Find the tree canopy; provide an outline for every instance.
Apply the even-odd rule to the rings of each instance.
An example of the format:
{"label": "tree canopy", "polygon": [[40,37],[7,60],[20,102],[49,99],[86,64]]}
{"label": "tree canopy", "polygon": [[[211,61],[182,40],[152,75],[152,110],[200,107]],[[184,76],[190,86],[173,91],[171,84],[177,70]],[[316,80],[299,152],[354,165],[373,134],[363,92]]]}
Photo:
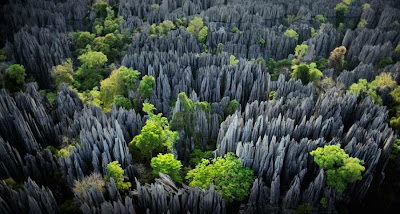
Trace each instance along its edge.
{"label": "tree canopy", "polygon": [[169,175],[174,181],[178,182],[182,182],[182,178],[180,174],[180,170],[182,166],[181,162],[179,160],[175,160],[174,155],[170,153],[166,154],[158,154],[157,157],[153,157],[151,160],[151,166],[153,170],[153,173],[156,177],[161,171],[161,173]]}

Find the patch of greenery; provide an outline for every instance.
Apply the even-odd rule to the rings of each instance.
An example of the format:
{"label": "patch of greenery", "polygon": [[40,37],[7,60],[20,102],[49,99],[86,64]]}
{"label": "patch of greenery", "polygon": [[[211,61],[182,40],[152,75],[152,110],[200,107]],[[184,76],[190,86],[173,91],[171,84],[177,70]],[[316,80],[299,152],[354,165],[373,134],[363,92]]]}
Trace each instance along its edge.
{"label": "patch of greenery", "polygon": [[104,176],[105,180],[110,181],[110,178],[113,178],[115,182],[116,186],[118,190],[123,191],[127,190],[131,187],[131,183],[129,182],[124,182],[124,171],[121,167],[121,165],[117,162],[119,161],[113,161],[107,165],[107,175]]}
{"label": "patch of greenery", "polygon": [[213,182],[216,190],[222,192],[222,196],[225,200],[229,202],[236,201],[242,201],[248,196],[250,187],[253,182],[254,178],[254,173],[251,169],[242,167],[241,160],[235,157],[234,153],[229,153],[222,157],[218,157],[211,161],[203,158],[202,162],[197,165],[195,169],[189,171],[186,177],[189,181],[189,186],[197,186],[207,190]]}
{"label": "patch of greenery", "polygon": [[367,26],[368,24],[368,22],[364,19],[360,19],[359,24],[358,22],[357,28],[363,28]]}
{"label": "patch of greenery", "polygon": [[179,160],[175,160],[174,155],[170,153],[166,154],[158,154],[158,156],[151,159],[151,166],[153,169],[153,175],[158,177],[159,173],[168,174],[171,178],[171,179],[177,182],[182,182],[182,177],[180,176],[180,172],[182,165],[180,161]]}
{"label": "patch of greenery", "polygon": [[378,104],[382,104],[382,98],[378,95],[376,91],[377,87],[377,83],[374,81],[373,81],[370,83],[368,83],[366,79],[359,79],[358,83],[355,83],[350,86],[349,90],[347,90],[347,93],[353,93],[357,95],[362,97],[367,96],[371,98],[373,100]]}
{"label": "patch of greenery", "polygon": [[383,68],[389,65],[394,64],[394,62],[392,58],[393,57],[385,57],[381,59],[380,60],[378,64],[378,67],[381,68]]}
{"label": "patch of greenery", "polygon": [[171,30],[175,30],[176,28],[176,26],[172,21],[168,20],[164,20],[163,22],[158,25],[154,24],[151,25],[149,31],[151,36],[156,36],[160,37],[163,36],[168,35]]}
{"label": "patch of greenery", "polygon": [[192,35],[196,37],[199,42],[204,46],[206,45],[206,41],[208,34],[208,27],[206,26],[204,26],[202,18],[198,17],[195,17],[189,24],[188,28],[187,26],[187,31],[191,33]]}
{"label": "patch of greenery", "polygon": [[321,78],[322,77],[322,73],[321,71],[317,69],[316,63],[312,63],[309,65],[305,64],[295,65],[292,66],[293,72],[292,70],[291,76],[296,79],[300,79],[302,82],[302,83],[306,85],[307,84],[310,82],[315,82]]}
{"label": "patch of greenery", "polygon": [[237,59],[236,58],[234,55],[230,55],[230,65],[235,65],[240,61]]}
{"label": "patch of greenery", "polygon": [[189,166],[193,168],[197,167],[195,166],[202,162],[203,159],[207,159],[211,158],[212,152],[213,151],[203,151],[199,149],[194,149],[190,155]]}
{"label": "patch of greenery", "polygon": [[236,27],[234,27],[230,30],[231,31],[229,32],[236,33],[240,30]]}
{"label": "patch of greenery", "polygon": [[319,14],[317,15],[316,15],[314,19],[319,22],[321,23],[325,23],[327,19],[324,15],[320,14]]}
{"label": "patch of greenery", "polygon": [[363,162],[357,158],[350,157],[346,154],[344,150],[340,148],[340,145],[327,145],[319,148],[309,153],[314,157],[314,161],[317,163],[320,168],[324,169],[327,177],[327,184],[335,189],[337,192],[342,193],[346,188],[348,184],[363,179],[361,174],[366,168],[362,166]]}
{"label": "patch of greenery", "polygon": [[296,38],[294,39],[298,40],[298,36],[299,37],[297,32],[293,29],[287,29],[284,34],[285,36],[291,38]]}

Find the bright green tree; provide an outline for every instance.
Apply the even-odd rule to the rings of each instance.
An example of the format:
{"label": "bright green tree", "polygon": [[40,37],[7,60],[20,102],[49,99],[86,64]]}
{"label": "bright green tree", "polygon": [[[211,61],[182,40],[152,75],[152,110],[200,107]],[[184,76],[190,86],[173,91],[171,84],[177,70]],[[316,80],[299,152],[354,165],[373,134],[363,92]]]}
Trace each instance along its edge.
{"label": "bright green tree", "polygon": [[295,38],[297,41],[299,36],[298,33],[293,29],[287,29],[284,34],[285,36],[291,38]]}
{"label": "bright green tree", "polygon": [[79,67],[76,73],[76,79],[79,83],[75,84],[80,90],[89,90],[93,88],[99,84],[99,83],[103,78],[104,77],[100,74],[105,71],[104,66],[107,61],[108,61],[107,56],[100,52],[92,51],[90,51],[78,57],[82,65]]}
{"label": "bright green tree", "polygon": [[148,114],[149,118],[146,122],[146,125],[141,128],[141,133],[133,138],[129,145],[132,152],[137,148],[142,152],[148,154],[152,157],[153,151],[160,150],[172,150],[174,144],[178,138],[178,132],[170,130],[168,121],[166,117],[162,117],[162,113],[156,114],[152,113],[155,109],[153,104],[148,103],[143,103],[143,111]]}
{"label": "bright green tree", "polygon": [[314,157],[314,161],[316,162],[319,167],[324,169],[327,177],[327,184],[333,187],[336,191],[340,193],[344,191],[348,184],[363,179],[361,174],[366,168],[362,166],[363,162],[357,158],[350,157],[346,154],[344,150],[340,148],[340,145],[327,145],[319,148],[309,153]]}
{"label": "bright green tree", "polygon": [[208,188],[213,182],[216,190],[221,191],[224,199],[229,202],[232,202],[233,200],[240,201],[244,199],[248,196],[250,187],[253,182],[254,177],[252,169],[242,167],[241,160],[235,157],[234,153],[228,153],[223,157],[219,157],[211,161],[204,159],[197,165],[195,169],[189,171],[186,177],[189,181],[189,186],[196,186],[200,187],[204,189]]}
{"label": "bright green tree", "polygon": [[63,83],[68,84],[66,85],[72,86],[74,82],[74,79],[73,75],[74,75],[72,63],[71,59],[68,59],[60,65],[58,65],[52,68],[52,72],[51,75],[53,78],[57,87],[58,87]]}
{"label": "bright green tree", "polygon": [[347,93],[353,93],[357,95],[358,96],[367,96],[369,97],[377,103],[380,104],[382,104],[382,99],[376,92],[377,86],[377,82],[375,81],[370,82],[372,83],[368,83],[366,79],[359,79],[358,83],[355,83],[350,86],[349,90],[347,90]]}
{"label": "bright green tree", "polygon": [[100,85],[101,99],[103,103],[104,107],[110,109],[114,100],[114,97],[118,95],[127,95],[130,89],[135,89],[136,83],[140,74],[139,72],[130,68],[126,68],[125,66],[121,66],[121,67],[113,71],[109,77],[101,81]]}
{"label": "bright green tree", "polygon": [[314,82],[318,80],[322,77],[322,72],[315,67],[317,67],[316,63],[312,63],[309,65],[305,64],[295,65],[292,66],[293,72],[292,70],[291,76],[296,79],[300,79],[301,80],[303,84],[307,84],[310,82]]}
{"label": "bright green tree", "polygon": [[325,16],[321,14],[317,14],[315,17],[315,21],[316,20],[321,23],[325,23],[326,21],[326,17]]}
{"label": "bright green tree", "polygon": [[115,182],[117,189],[123,191],[127,190],[131,187],[131,183],[129,182],[124,182],[124,171],[121,167],[121,165],[117,162],[119,161],[113,161],[107,165],[107,175],[104,176],[105,180],[110,181],[110,178],[113,178]]}
{"label": "bright green tree", "polygon": [[366,19],[360,19],[359,24],[358,22],[357,28],[363,28],[367,26],[368,25],[368,21],[367,23]]}
{"label": "bright green tree", "polygon": [[140,82],[138,90],[139,95],[141,99],[149,99],[151,95],[153,90],[153,86],[155,82],[155,78],[153,76],[149,76],[145,75]]}
{"label": "bright green tree", "polygon": [[75,39],[75,43],[77,48],[79,49],[83,49],[88,45],[92,45],[92,43],[95,37],[95,35],[89,32],[76,31],[73,35]]}
{"label": "bright green tree", "polygon": [[180,171],[182,166],[181,162],[179,160],[175,160],[174,155],[170,153],[166,154],[158,154],[157,157],[153,157],[151,160],[151,166],[153,170],[153,175],[157,177],[160,172],[168,175],[172,178],[171,179],[177,182],[182,182],[182,179],[180,175]]}
{"label": "bright green tree", "polygon": [[230,65],[235,65],[240,61],[237,59],[236,58],[234,55],[230,55]]}
{"label": "bright green tree", "polygon": [[308,45],[304,44],[300,45],[297,45],[295,49],[295,53],[296,59],[294,59],[294,64],[298,64],[300,63],[307,52],[309,48]]}
{"label": "bright green tree", "polygon": [[376,76],[374,81],[378,89],[392,88],[396,87],[397,84],[396,81],[394,81],[390,73],[386,72],[382,72],[382,73],[377,76]]}
{"label": "bright green tree", "polygon": [[5,75],[5,85],[8,90],[13,91],[18,91],[23,89],[25,84],[26,71],[25,70],[24,66],[19,64],[12,64],[14,65],[10,65],[6,70]]}
{"label": "bright green tree", "polygon": [[130,100],[127,98],[121,95],[116,95],[113,100],[114,105],[115,103],[116,108],[118,108],[122,107],[126,109],[132,109],[133,107],[131,100]]}
{"label": "bright green tree", "polygon": [[194,36],[195,36],[200,43],[205,44],[208,33],[208,28],[205,26],[204,26],[202,18],[198,17],[195,17],[189,24],[187,28],[187,32],[188,31]]}

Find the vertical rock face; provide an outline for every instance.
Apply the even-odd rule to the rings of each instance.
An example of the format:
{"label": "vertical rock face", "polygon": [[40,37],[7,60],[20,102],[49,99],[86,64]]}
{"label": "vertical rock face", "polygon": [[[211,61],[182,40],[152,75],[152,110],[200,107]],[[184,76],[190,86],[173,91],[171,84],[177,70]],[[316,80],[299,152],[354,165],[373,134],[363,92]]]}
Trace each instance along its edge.
{"label": "vertical rock face", "polygon": [[33,181],[29,178],[22,189],[17,192],[9,187],[2,181],[0,181],[0,211],[5,214],[18,213],[59,213],[58,207],[55,199],[50,189],[46,188],[43,185],[41,188]]}
{"label": "vertical rock face", "polygon": [[[322,197],[329,198],[335,197],[335,192],[325,196],[321,194],[328,188],[325,183],[323,173],[313,161],[309,153],[317,148],[326,144],[340,144],[350,156],[364,160],[365,171],[362,180],[348,186],[346,194],[351,195],[353,200],[362,200],[369,188],[374,176],[379,183],[385,166],[388,160],[389,150],[395,139],[395,135],[385,122],[387,115],[384,107],[377,106],[368,100],[358,103],[355,95],[335,95],[337,91],[333,90],[321,98],[320,96],[313,105],[312,95],[307,99],[287,98],[266,102],[247,104],[244,112],[230,116],[222,123],[218,138],[216,154],[220,156],[228,152],[235,152],[237,156],[241,158],[243,165],[254,170],[256,174],[268,188],[264,190],[260,187],[256,187],[261,180],[255,181],[249,201],[244,210],[248,212],[255,212],[262,207],[271,206],[270,211],[277,209],[294,209],[300,204],[321,200]],[[267,199],[261,200],[256,197],[261,194],[267,194]],[[275,112],[273,110],[275,105],[279,105]]]}
{"label": "vertical rock face", "polygon": [[226,213],[225,203],[220,194],[215,191],[215,190],[212,184],[208,190],[204,190],[197,188],[188,187],[178,188],[170,178],[169,176],[160,173],[160,178],[155,180],[157,181],[152,184],[141,185],[140,182],[136,181],[136,190],[132,192],[132,191],[123,199],[118,193],[113,178],[107,186],[106,191],[102,193],[97,188],[91,188],[88,193],[83,196],[80,200],[82,204],[81,209],[83,213],[102,213],[106,212],[119,213],[152,213],[156,214],[167,213],[175,214],[184,213],[200,213],[204,214],[209,213],[222,214]]}

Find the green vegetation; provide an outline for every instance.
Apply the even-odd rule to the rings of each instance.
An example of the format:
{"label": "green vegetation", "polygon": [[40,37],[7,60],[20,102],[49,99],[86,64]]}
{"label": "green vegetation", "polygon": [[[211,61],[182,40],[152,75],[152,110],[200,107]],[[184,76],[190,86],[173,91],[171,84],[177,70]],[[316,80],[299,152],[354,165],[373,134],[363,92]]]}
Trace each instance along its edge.
{"label": "green vegetation", "polygon": [[285,68],[290,69],[292,65],[292,62],[293,61],[284,59],[285,60],[279,60],[277,63],[274,59],[270,58],[266,66],[267,68],[268,73],[271,75],[271,79],[273,80],[277,80],[280,74],[281,70],[281,69]]}
{"label": "green vegetation", "polygon": [[367,26],[368,24],[368,22],[364,19],[360,19],[359,24],[358,22],[357,28],[363,28]]}
{"label": "green vegetation", "polygon": [[348,93],[353,93],[357,95],[362,97],[367,96],[371,98],[371,99],[375,101],[375,103],[382,104],[382,98],[376,93],[377,85],[374,81],[370,83],[368,83],[366,79],[359,79],[358,83],[356,83],[352,84],[347,92]]}
{"label": "green vegetation", "polygon": [[108,61],[107,56],[100,52],[91,51],[78,57],[82,65],[77,69],[76,73],[74,86],[78,89],[83,91],[91,89],[98,85],[103,78],[102,74],[105,72],[104,64]]}
{"label": "green vegetation", "polygon": [[135,150],[138,149],[143,153],[148,154],[151,158],[154,150],[155,151],[161,152],[166,150],[170,151],[178,138],[178,132],[170,130],[168,121],[166,117],[162,117],[162,113],[156,114],[152,113],[155,109],[153,105],[149,103],[143,103],[143,111],[148,114],[149,118],[146,122],[146,125],[142,127],[140,134],[134,137],[132,141],[129,143],[129,147],[132,153],[135,153]]}
{"label": "green vegetation", "polygon": [[230,30],[231,31],[229,32],[236,33],[240,30],[236,27],[234,27]]}
{"label": "green vegetation", "polygon": [[274,100],[275,99],[276,91],[270,91],[269,95],[268,96],[269,100]]}
{"label": "green vegetation", "polygon": [[186,18],[177,18],[175,21],[175,25],[179,28],[181,27],[186,28],[187,26],[187,22]]}
{"label": "green vegetation", "polygon": [[160,6],[157,4],[152,4],[151,7],[152,10],[158,10]]}
{"label": "green vegetation", "polygon": [[392,58],[393,57],[385,57],[381,59],[380,60],[378,64],[379,69],[380,68],[383,68],[387,66],[395,63]]}
{"label": "green vegetation", "polygon": [[153,86],[155,82],[155,78],[153,76],[149,76],[145,75],[140,82],[138,90],[138,93],[141,99],[149,99],[151,96],[153,90]]}
{"label": "green vegetation", "polygon": [[116,186],[118,190],[123,191],[127,190],[131,187],[131,183],[129,182],[124,182],[124,171],[121,167],[121,165],[117,162],[119,161],[113,161],[107,165],[107,175],[104,176],[105,180],[110,181],[110,178],[113,178],[115,182]]}
{"label": "green vegetation", "polygon": [[222,43],[218,43],[215,53],[217,55],[221,54],[222,52],[222,48],[223,44]]}
{"label": "green vegetation", "polygon": [[12,177],[8,177],[10,178],[7,178],[3,180],[7,186],[8,186],[12,189],[16,191],[20,190],[18,189],[23,189],[24,185],[21,183],[17,183]]}
{"label": "green vegetation", "polygon": [[5,61],[9,58],[8,54],[9,55],[7,52],[7,49],[6,48],[2,48],[1,50],[0,48],[0,63],[1,61]]}
{"label": "green vegetation", "polygon": [[322,77],[322,73],[321,71],[317,69],[317,67],[316,63],[311,63],[310,65],[304,64],[297,65],[293,65],[292,68],[293,70],[291,74],[292,78],[299,79],[303,82],[302,83],[306,85],[307,84],[310,82],[315,82],[321,78]]}
{"label": "green vegetation", "polygon": [[378,89],[382,89],[389,88],[393,89],[397,84],[396,81],[394,81],[390,73],[384,72],[376,76],[374,81]]}
{"label": "green vegetation", "polygon": [[325,23],[327,19],[324,15],[320,14],[319,14],[315,16],[315,20],[321,23]]}
{"label": "green vegetation", "polygon": [[132,109],[133,107],[131,100],[130,100],[127,98],[121,95],[116,95],[113,100],[113,102],[118,110],[121,106],[122,107],[126,109]]}
{"label": "green vegetation", "polygon": [[334,69],[336,73],[338,73],[342,71],[344,66],[344,62],[345,62],[344,58],[347,50],[345,46],[341,46],[336,48],[332,51],[328,60],[328,65],[329,67]]}
{"label": "green vegetation", "polygon": [[363,4],[362,8],[364,9],[362,10],[366,10],[370,8],[372,6],[368,3],[364,3],[366,4]]}
{"label": "green vegetation", "polygon": [[6,88],[11,91],[16,92],[14,91],[19,91],[23,89],[25,85],[25,81],[26,73],[24,66],[19,64],[12,64],[14,65],[10,65],[5,71],[4,79],[3,81]]}
{"label": "green vegetation", "polygon": [[158,154],[158,156],[151,159],[151,166],[153,169],[153,175],[157,177],[160,172],[168,175],[172,178],[171,179],[177,182],[182,182],[182,177],[180,176],[180,172],[182,165],[180,161],[179,160],[175,160],[174,155],[170,153],[166,154]]}
{"label": "green vegetation", "polygon": [[309,153],[314,157],[314,161],[317,163],[320,168],[324,169],[327,177],[327,184],[335,189],[337,192],[342,193],[346,188],[348,184],[362,179],[361,173],[366,169],[362,166],[363,162],[357,158],[350,157],[346,154],[344,150],[340,148],[340,145],[327,145],[319,148]]}
{"label": "green vegetation", "polygon": [[63,83],[68,84],[66,85],[71,86],[73,85],[75,81],[73,76],[74,74],[72,63],[71,59],[68,59],[65,61],[60,65],[53,67],[51,75],[55,82],[57,89]]}
{"label": "green vegetation", "polygon": [[152,24],[149,29],[151,37],[152,36],[156,36],[160,37],[166,35],[168,35],[171,30],[175,30],[176,28],[175,24],[171,21],[169,20],[165,20],[157,26],[156,24]]}
{"label": "green vegetation", "polygon": [[201,163],[203,159],[207,159],[211,158],[212,152],[213,151],[204,151],[204,152],[199,149],[195,149],[190,155],[189,167],[194,168],[200,163]]}
{"label": "green vegetation", "polygon": [[303,58],[308,51],[308,45],[304,44],[300,45],[297,45],[295,49],[295,53],[296,59],[293,59],[294,64],[298,64],[297,65],[301,63]]}
{"label": "green vegetation", "polygon": [[197,165],[195,169],[189,171],[186,177],[189,181],[189,186],[196,186],[207,189],[213,182],[217,191],[221,191],[224,199],[229,202],[236,201],[240,201],[244,199],[248,196],[250,187],[253,182],[254,177],[252,169],[247,168],[243,168],[241,164],[241,160],[235,157],[233,153],[229,153],[222,157],[218,157],[211,161],[203,158],[202,162]]}
{"label": "green vegetation", "polygon": [[234,100],[231,100],[227,106],[223,106],[224,108],[224,113],[227,117],[227,115],[232,115],[236,111],[239,104],[237,100],[236,99],[232,99]]}
{"label": "green vegetation", "polygon": [[57,156],[60,157],[66,158],[67,157],[70,155],[70,151],[73,149],[75,149],[77,148],[73,145],[68,145],[68,147],[60,149],[57,153]]}
{"label": "green vegetation", "polygon": [[294,214],[311,214],[312,212],[312,206],[308,204],[302,204],[298,206],[294,212]]}
{"label": "green vegetation", "polygon": [[326,69],[327,67],[328,69],[328,59],[323,58],[319,59],[317,62],[316,60],[317,68],[322,71]]}
{"label": "green vegetation", "polygon": [[[137,70],[133,70],[132,68],[126,68],[125,66],[121,66],[121,67],[113,71],[109,77],[101,81],[100,93],[100,97],[105,111],[110,111],[115,99],[118,95],[120,96],[116,101],[122,101],[121,98],[129,94],[129,90],[134,90],[140,74]],[[123,106],[126,107],[128,106]]]}
{"label": "green vegetation", "polygon": [[348,11],[348,6],[342,2],[338,3],[335,7],[335,10],[337,14],[338,17],[347,15]]}
{"label": "green vegetation", "polygon": [[266,41],[262,38],[260,38],[259,41],[259,45],[262,46],[264,45]]}
{"label": "green vegetation", "polygon": [[297,32],[295,30],[291,29],[287,29],[284,34],[285,36],[291,38],[296,38],[294,39],[298,40],[298,36],[299,37]]}
{"label": "green vegetation", "polygon": [[297,21],[301,19],[301,17],[299,16],[291,15],[287,15],[287,16],[283,21],[283,25],[287,27],[288,27],[295,21]]}
{"label": "green vegetation", "polygon": [[203,46],[207,53],[207,50],[206,41],[208,34],[208,27],[206,26],[204,26],[203,21],[200,17],[195,17],[189,24],[188,28],[187,26],[187,31],[191,33],[194,37],[195,36],[200,43],[204,45]]}
{"label": "green vegetation", "polygon": [[230,55],[230,65],[235,65],[240,61],[237,59],[236,58],[234,55]]}

